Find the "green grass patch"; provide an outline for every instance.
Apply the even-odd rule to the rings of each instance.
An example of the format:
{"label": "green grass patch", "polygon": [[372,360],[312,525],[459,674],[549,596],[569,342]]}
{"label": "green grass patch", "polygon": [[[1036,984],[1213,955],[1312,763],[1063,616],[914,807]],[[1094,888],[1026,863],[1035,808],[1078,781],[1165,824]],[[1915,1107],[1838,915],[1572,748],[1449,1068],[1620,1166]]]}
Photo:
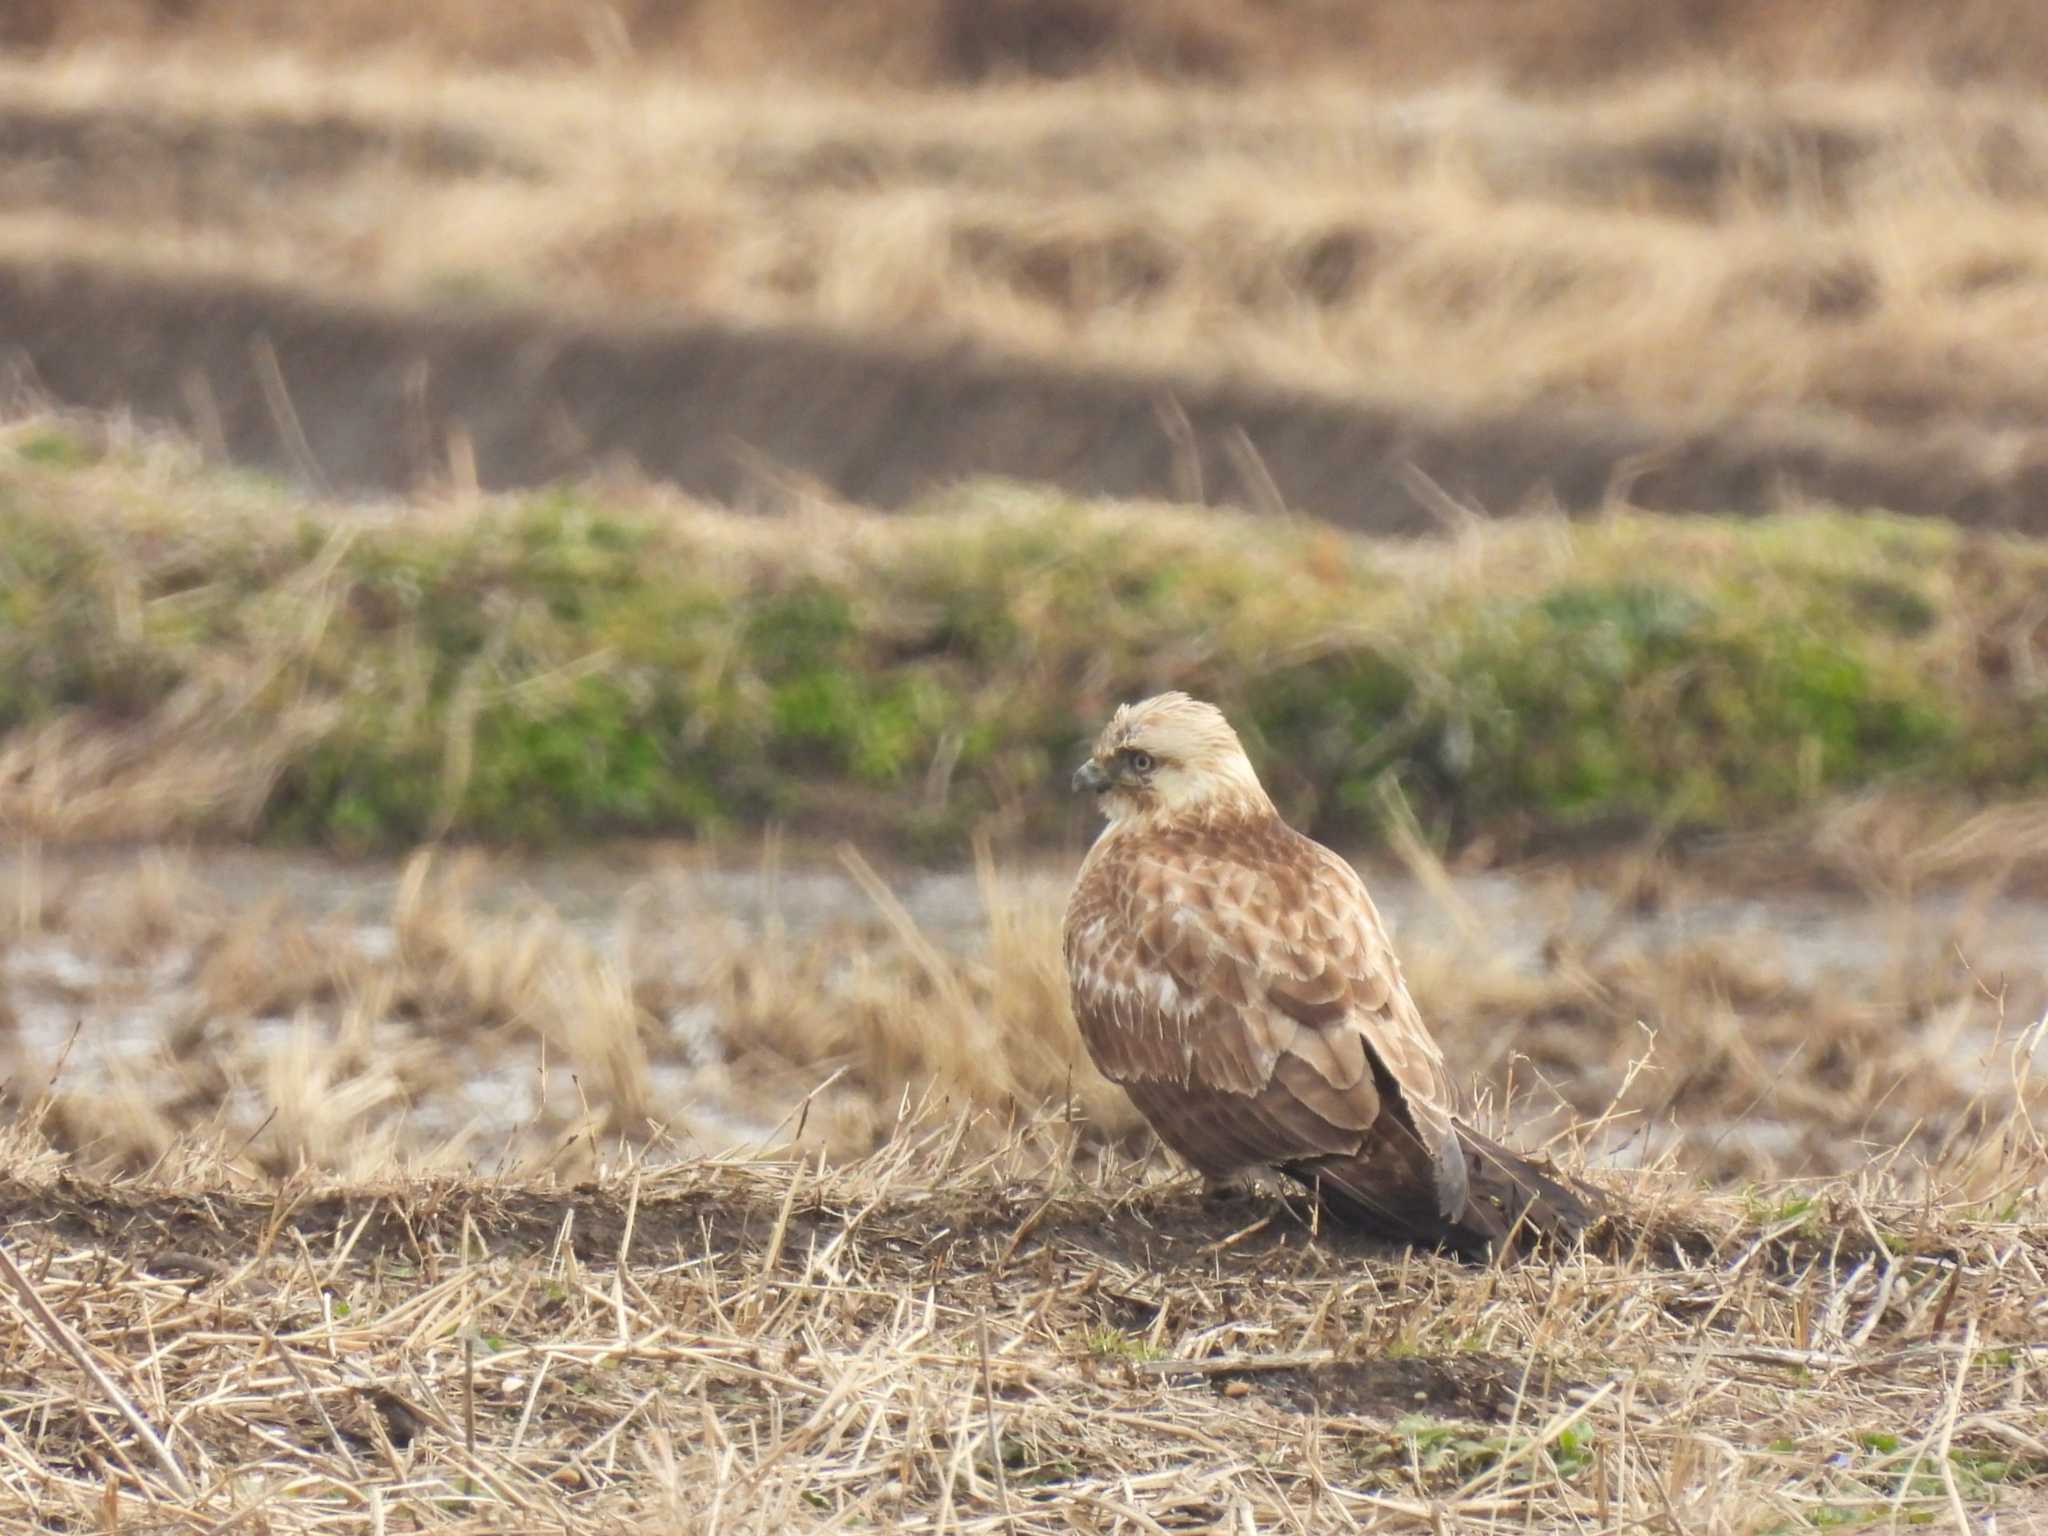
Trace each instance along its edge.
{"label": "green grass patch", "polygon": [[1116,1361],[1140,1363],[1162,1358],[1160,1350],[1144,1338],[1108,1326],[1091,1329],[1080,1342],[1086,1354],[1099,1361]]}
{"label": "green grass patch", "polygon": [[1518,1463],[1537,1463],[1561,1478],[1574,1478],[1591,1466],[1595,1452],[1595,1440],[1583,1427],[1569,1426],[1539,1446],[1531,1435],[1510,1436],[1458,1421],[1439,1420],[1423,1414],[1404,1416],[1394,1427],[1401,1463],[1414,1469],[1429,1482],[1460,1482],[1510,1459]]}
{"label": "green grass patch", "polygon": [[916,853],[956,854],[977,825],[1048,837],[1084,824],[1063,788],[1070,767],[1112,704],[1172,685],[1215,699],[1232,714],[1283,809],[1327,839],[1369,840],[1396,797],[1443,843],[1485,832],[1507,842],[1596,827],[1751,827],[1842,792],[1895,782],[1975,795],[2038,787],[2048,775],[2048,714],[2023,617],[2048,578],[2048,545],[1888,517],[1815,510],[1756,522],[1625,515],[1581,525],[1501,523],[1455,546],[1387,544],[1225,514],[1083,503],[998,484],[959,488],[910,516],[780,522],[575,489],[369,518],[155,452],[149,462],[86,451],[55,432],[21,432],[0,456],[0,732],[124,732],[156,769],[198,744],[244,743],[260,785],[248,795],[162,789],[158,830],[242,832],[367,850],[443,835],[536,844],[617,833],[741,830],[774,821],[874,836]]}

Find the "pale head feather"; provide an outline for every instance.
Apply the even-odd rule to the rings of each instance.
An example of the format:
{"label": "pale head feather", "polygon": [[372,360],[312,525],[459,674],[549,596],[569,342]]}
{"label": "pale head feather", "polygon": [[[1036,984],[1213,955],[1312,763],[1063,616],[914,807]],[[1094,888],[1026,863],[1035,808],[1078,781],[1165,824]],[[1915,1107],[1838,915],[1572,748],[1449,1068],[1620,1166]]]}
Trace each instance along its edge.
{"label": "pale head feather", "polygon": [[1090,760],[1111,782],[1100,794],[1097,801],[1113,827],[1129,824],[1157,825],[1186,819],[1217,820],[1238,816],[1274,814],[1273,807],[1234,730],[1217,707],[1175,690],[1119,707],[1099,737]]}

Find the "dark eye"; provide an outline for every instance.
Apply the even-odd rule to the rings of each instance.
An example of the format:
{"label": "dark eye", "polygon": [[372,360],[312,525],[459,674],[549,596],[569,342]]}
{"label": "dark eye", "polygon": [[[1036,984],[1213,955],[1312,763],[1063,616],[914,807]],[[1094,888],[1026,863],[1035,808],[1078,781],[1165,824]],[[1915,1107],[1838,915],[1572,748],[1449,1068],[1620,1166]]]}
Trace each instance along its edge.
{"label": "dark eye", "polygon": [[1140,773],[1150,772],[1154,766],[1154,760],[1150,754],[1140,750],[1132,750],[1128,756],[1128,762],[1133,769]]}

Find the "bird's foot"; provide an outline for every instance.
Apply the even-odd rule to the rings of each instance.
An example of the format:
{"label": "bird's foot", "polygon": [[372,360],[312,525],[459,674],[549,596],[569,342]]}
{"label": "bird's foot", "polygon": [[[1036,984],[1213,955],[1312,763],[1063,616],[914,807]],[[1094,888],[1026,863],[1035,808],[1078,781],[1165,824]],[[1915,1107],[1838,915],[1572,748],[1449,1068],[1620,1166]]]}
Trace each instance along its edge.
{"label": "bird's foot", "polygon": [[1215,1207],[1243,1204],[1272,1197],[1280,1191],[1278,1181],[1269,1170],[1251,1170],[1224,1177],[1205,1177],[1202,1195],[1203,1204]]}

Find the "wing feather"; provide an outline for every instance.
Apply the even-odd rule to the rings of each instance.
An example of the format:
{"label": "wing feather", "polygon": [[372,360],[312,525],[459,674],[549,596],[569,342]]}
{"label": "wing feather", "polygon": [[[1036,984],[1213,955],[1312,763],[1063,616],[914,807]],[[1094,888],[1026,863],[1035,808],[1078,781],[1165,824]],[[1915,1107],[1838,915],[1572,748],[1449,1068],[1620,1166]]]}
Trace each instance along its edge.
{"label": "wing feather", "polygon": [[1315,1058],[1327,1051],[1322,1042],[1310,1037],[1307,1050],[1289,1050],[1277,1062],[1272,1084],[1326,1125],[1362,1135],[1379,1119],[1381,1104],[1377,1088],[1362,1068],[1357,1079],[1340,1080]]}
{"label": "wing feather", "polygon": [[[1066,939],[1076,1016],[1099,1067],[1126,1087],[1169,1144],[1207,1171],[1357,1152],[1373,1136],[1404,1143],[1390,1154],[1405,1165],[1434,1172],[1439,1205],[1463,1204],[1464,1171],[1449,1116],[1450,1096],[1442,1059],[1412,1003],[1378,913],[1350,864],[1274,819],[1231,833],[1212,828],[1092,852],[1069,910]],[[1382,1124],[1389,1089],[1404,1113]],[[1189,1113],[1193,1094],[1210,1112]]]}

